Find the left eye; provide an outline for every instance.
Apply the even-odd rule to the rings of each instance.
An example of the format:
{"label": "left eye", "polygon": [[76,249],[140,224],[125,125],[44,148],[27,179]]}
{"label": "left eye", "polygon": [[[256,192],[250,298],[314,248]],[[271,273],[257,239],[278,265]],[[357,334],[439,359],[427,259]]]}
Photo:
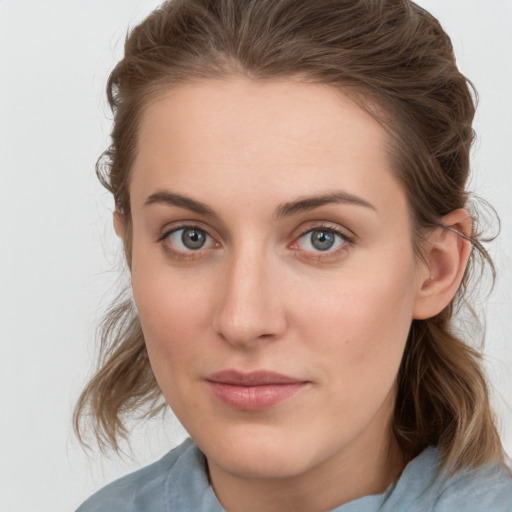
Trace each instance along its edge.
{"label": "left eye", "polygon": [[318,251],[323,252],[335,250],[347,242],[347,238],[342,235],[342,234],[331,229],[315,229],[309,231],[300,237],[298,241],[302,249],[308,251]]}
{"label": "left eye", "polygon": [[184,227],[171,232],[166,236],[170,242],[170,245],[181,251],[187,252],[190,251],[196,251],[212,245],[214,241],[205,231],[195,227]]}

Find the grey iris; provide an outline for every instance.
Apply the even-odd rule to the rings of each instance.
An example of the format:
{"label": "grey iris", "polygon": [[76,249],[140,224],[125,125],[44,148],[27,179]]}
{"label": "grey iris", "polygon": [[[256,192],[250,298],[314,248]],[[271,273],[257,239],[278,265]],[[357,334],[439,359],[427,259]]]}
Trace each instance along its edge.
{"label": "grey iris", "polygon": [[335,234],[331,232],[327,231],[313,231],[311,234],[311,243],[313,247],[321,251],[325,251],[329,249],[334,245],[335,241]]}
{"label": "grey iris", "polygon": [[190,249],[199,249],[205,244],[206,238],[205,232],[192,228],[190,229],[184,229],[181,238],[184,246]]}

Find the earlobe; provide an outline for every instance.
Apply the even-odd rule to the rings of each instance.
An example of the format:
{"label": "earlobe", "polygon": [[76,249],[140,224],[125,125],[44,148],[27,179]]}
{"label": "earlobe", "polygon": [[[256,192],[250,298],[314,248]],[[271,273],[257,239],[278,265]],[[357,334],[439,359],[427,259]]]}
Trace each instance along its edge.
{"label": "earlobe", "polygon": [[462,281],[471,250],[471,243],[469,239],[472,229],[472,219],[465,209],[459,209],[452,212],[441,219],[442,225],[434,230],[429,237],[425,245],[424,258],[425,262],[420,270],[419,283],[413,313],[413,319],[425,319],[430,318],[438,314],[448,305],[455,295]]}
{"label": "earlobe", "polygon": [[124,220],[122,214],[117,210],[116,209],[113,213],[113,222],[114,228],[116,235],[120,237],[121,238],[123,238],[124,230]]}

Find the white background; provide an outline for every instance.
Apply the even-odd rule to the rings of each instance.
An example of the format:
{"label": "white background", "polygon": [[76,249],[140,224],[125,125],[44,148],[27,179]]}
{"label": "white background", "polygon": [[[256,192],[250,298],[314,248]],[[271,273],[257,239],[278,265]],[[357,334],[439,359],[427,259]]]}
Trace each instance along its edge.
{"label": "white background", "polygon": [[[175,423],[156,423],[135,430],[133,459],[106,459],[95,452],[87,458],[71,433],[71,415],[74,402],[91,369],[94,352],[94,328],[118,275],[120,247],[111,227],[111,200],[95,180],[94,161],[107,144],[110,122],[103,90],[109,70],[121,55],[126,28],[138,21],[158,4],[153,0],[0,0],[0,512],[47,512],[72,511],[96,489],[115,478],[158,458],[185,435]],[[495,401],[500,416],[505,445],[512,454],[512,176],[510,152],[512,144],[512,0],[424,0],[419,2],[436,15],[451,35],[461,69],[473,80],[481,96],[476,127],[479,137],[474,153],[473,167],[476,174],[472,187],[495,206],[503,221],[501,238],[492,246],[500,277],[489,303],[486,360],[496,392]]]}

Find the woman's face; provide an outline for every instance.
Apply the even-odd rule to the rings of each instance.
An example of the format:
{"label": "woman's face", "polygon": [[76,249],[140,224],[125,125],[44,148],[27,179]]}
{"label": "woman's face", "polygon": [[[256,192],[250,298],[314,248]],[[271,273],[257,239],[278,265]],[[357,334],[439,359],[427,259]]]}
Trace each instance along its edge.
{"label": "woman's face", "polygon": [[374,119],[332,88],[290,81],[256,83],[243,77],[179,86],[146,107],[142,117],[130,189],[133,220],[132,285],[153,371],[167,402],[208,459],[211,474],[272,478],[301,475],[323,468],[366,463],[381,447],[388,447],[397,373],[414,313],[420,278],[410,235],[411,227],[405,194],[390,168],[383,129]]}

